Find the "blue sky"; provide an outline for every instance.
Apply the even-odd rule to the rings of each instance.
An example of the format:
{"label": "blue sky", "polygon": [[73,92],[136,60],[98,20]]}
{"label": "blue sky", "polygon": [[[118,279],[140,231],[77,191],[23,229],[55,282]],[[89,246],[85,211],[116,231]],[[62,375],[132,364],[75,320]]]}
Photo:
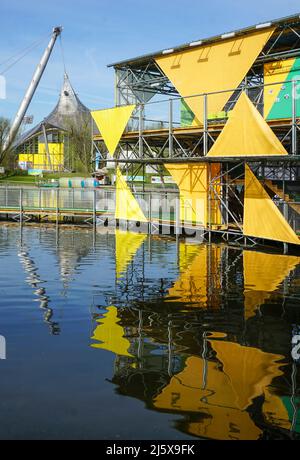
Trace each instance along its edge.
{"label": "blue sky", "polygon": [[[19,51],[44,37],[43,42],[22,60],[6,73],[7,100],[0,99],[0,116],[13,117],[48,41],[53,26],[62,25],[64,29],[62,40],[67,71],[74,88],[83,103],[92,109],[112,106],[114,102],[114,69],[108,69],[107,64],[132,57],[254,24],[260,22],[300,12],[299,0],[253,0],[249,2],[238,0],[191,1],[179,0],[123,0],[43,0],[1,0],[0,7],[1,26],[0,31],[1,52],[0,57],[0,76],[4,69],[1,63]],[[34,115],[34,124],[50,112],[56,103],[63,78],[63,64],[61,47],[58,41],[28,112]]]}

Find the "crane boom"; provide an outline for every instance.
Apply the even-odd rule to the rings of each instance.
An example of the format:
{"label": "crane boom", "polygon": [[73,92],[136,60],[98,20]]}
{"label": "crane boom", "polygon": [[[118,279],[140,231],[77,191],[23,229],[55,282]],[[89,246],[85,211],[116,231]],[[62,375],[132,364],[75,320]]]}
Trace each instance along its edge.
{"label": "crane boom", "polygon": [[37,67],[27,90],[18,110],[10,129],[9,135],[8,136],[4,143],[3,150],[7,150],[11,145],[14,140],[17,133],[31,101],[41,78],[45,69],[52,51],[57,38],[62,32],[62,27],[54,27],[51,38],[49,43]]}

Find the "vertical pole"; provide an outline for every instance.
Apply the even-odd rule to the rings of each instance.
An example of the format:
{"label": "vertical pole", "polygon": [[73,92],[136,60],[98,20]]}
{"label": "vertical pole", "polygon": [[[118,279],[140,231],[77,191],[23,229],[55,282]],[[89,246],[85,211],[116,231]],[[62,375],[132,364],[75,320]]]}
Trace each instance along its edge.
{"label": "vertical pole", "polygon": [[175,234],[178,235],[180,234],[180,196],[178,196],[177,198],[176,196],[175,207]]}
{"label": "vertical pole", "polygon": [[209,235],[209,243],[211,243],[211,204],[211,163],[207,163],[208,167],[208,217]]}
{"label": "vertical pole", "polygon": [[297,97],[297,80],[294,79],[292,82],[292,154],[295,155],[297,154],[297,107],[296,103]]}
{"label": "vertical pole", "polygon": [[203,97],[203,122],[204,120],[203,127],[203,146],[204,156],[206,156],[208,152],[208,129],[207,110],[207,95],[206,93]]}
{"label": "vertical pole", "polygon": [[74,194],[74,189],[72,186],[72,209],[74,214],[74,207],[75,203]]}
{"label": "vertical pole", "polygon": [[172,360],[173,362],[172,353],[172,322],[171,319],[168,323],[168,375],[171,376],[172,376]]}
{"label": "vertical pole", "polygon": [[148,211],[149,234],[153,233],[152,232],[152,193],[150,190],[149,194]]}
{"label": "vertical pole", "polygon": [[172,158],[173,156],[173,100],[171,99],[169,99],[169,157]]}
{"label": "vertical pole", "polygon": [[142,139],[143,131],[143,104],[140,105],[139,118],[139,157],[142,158],[143,156],[143,137]]}
{"label": "vertical pole", "polygon": [[229,215],[228,211],[229,207],[229,182],[228,167],[228,163],[226,163],[226,186],[225,184],[226,190],[226,210],[225,208],[226,216],[226,223],[225,221],[227,232],[227,242],[229,238],[228,230],[229,232]]}
{"label": "vertical pole", "polygon": [[20,188],[19,197],[19,204],[20,220],[20,224],[22,224],[23,220],[23,190],[24,189]]}
{"label": "vertical pole", "polygon": [[[41,211],[42,204],[41,203],[41,189],[39,186],[39,192],[38,203],[39,211]],[[41,218],[41,214],[38,215],[38,219],[40,222]]]}
{"label": "vertical pole", "polygon": [[[288,222],[288,205],[286,201],[284,201],[283,206],[283,214],[286,221]],[[289,253],[288,252],[288,245],[287,243],[283,243],[284,253],[285,254]],[[285,200],[285,197],[284,198]]]}
{"label": "vertical pole", "polygon": [[96,225],[96,191],[94,188],[93,193],[93,227],[95,231]]}
{"label": "vertical pole", "polygon": [[58,225],[59,208],[59,190],[57,187],[56,192],[56,224]]}

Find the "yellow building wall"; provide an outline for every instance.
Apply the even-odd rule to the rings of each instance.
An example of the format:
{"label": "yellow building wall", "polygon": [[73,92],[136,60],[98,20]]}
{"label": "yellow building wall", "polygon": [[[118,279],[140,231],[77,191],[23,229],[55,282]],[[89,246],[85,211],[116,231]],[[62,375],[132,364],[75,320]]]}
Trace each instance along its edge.
{"label": "yellow building wall", "polygon": [[32,162],[32,169],[53,169],[57,170],[62,168],[64,164],[64,143],[48,143],[49,152],[50,156],[50,165],[49,160],[46,151],[46,147],[44,143],[38,143],[38,153],[23,154],[19,154],[19,162]]}

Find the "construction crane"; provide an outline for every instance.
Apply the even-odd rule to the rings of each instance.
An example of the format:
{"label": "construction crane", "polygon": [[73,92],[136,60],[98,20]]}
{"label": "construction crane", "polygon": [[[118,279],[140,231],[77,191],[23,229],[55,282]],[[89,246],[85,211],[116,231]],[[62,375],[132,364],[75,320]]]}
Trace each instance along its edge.
{"label": "construction crane", "polygon": [[62,27],[59,26],[54,28],[48,45],[45,50],[43,55],[37,67],[27,90],[14,119],[11,126],[10,131],[4,143],[3,147],[3,151],[8,150],[11,146],[17,134],[26,112],[36,90],[45,69],[49,59],[55,43],[57,39],[60,35],[62,31]]}

